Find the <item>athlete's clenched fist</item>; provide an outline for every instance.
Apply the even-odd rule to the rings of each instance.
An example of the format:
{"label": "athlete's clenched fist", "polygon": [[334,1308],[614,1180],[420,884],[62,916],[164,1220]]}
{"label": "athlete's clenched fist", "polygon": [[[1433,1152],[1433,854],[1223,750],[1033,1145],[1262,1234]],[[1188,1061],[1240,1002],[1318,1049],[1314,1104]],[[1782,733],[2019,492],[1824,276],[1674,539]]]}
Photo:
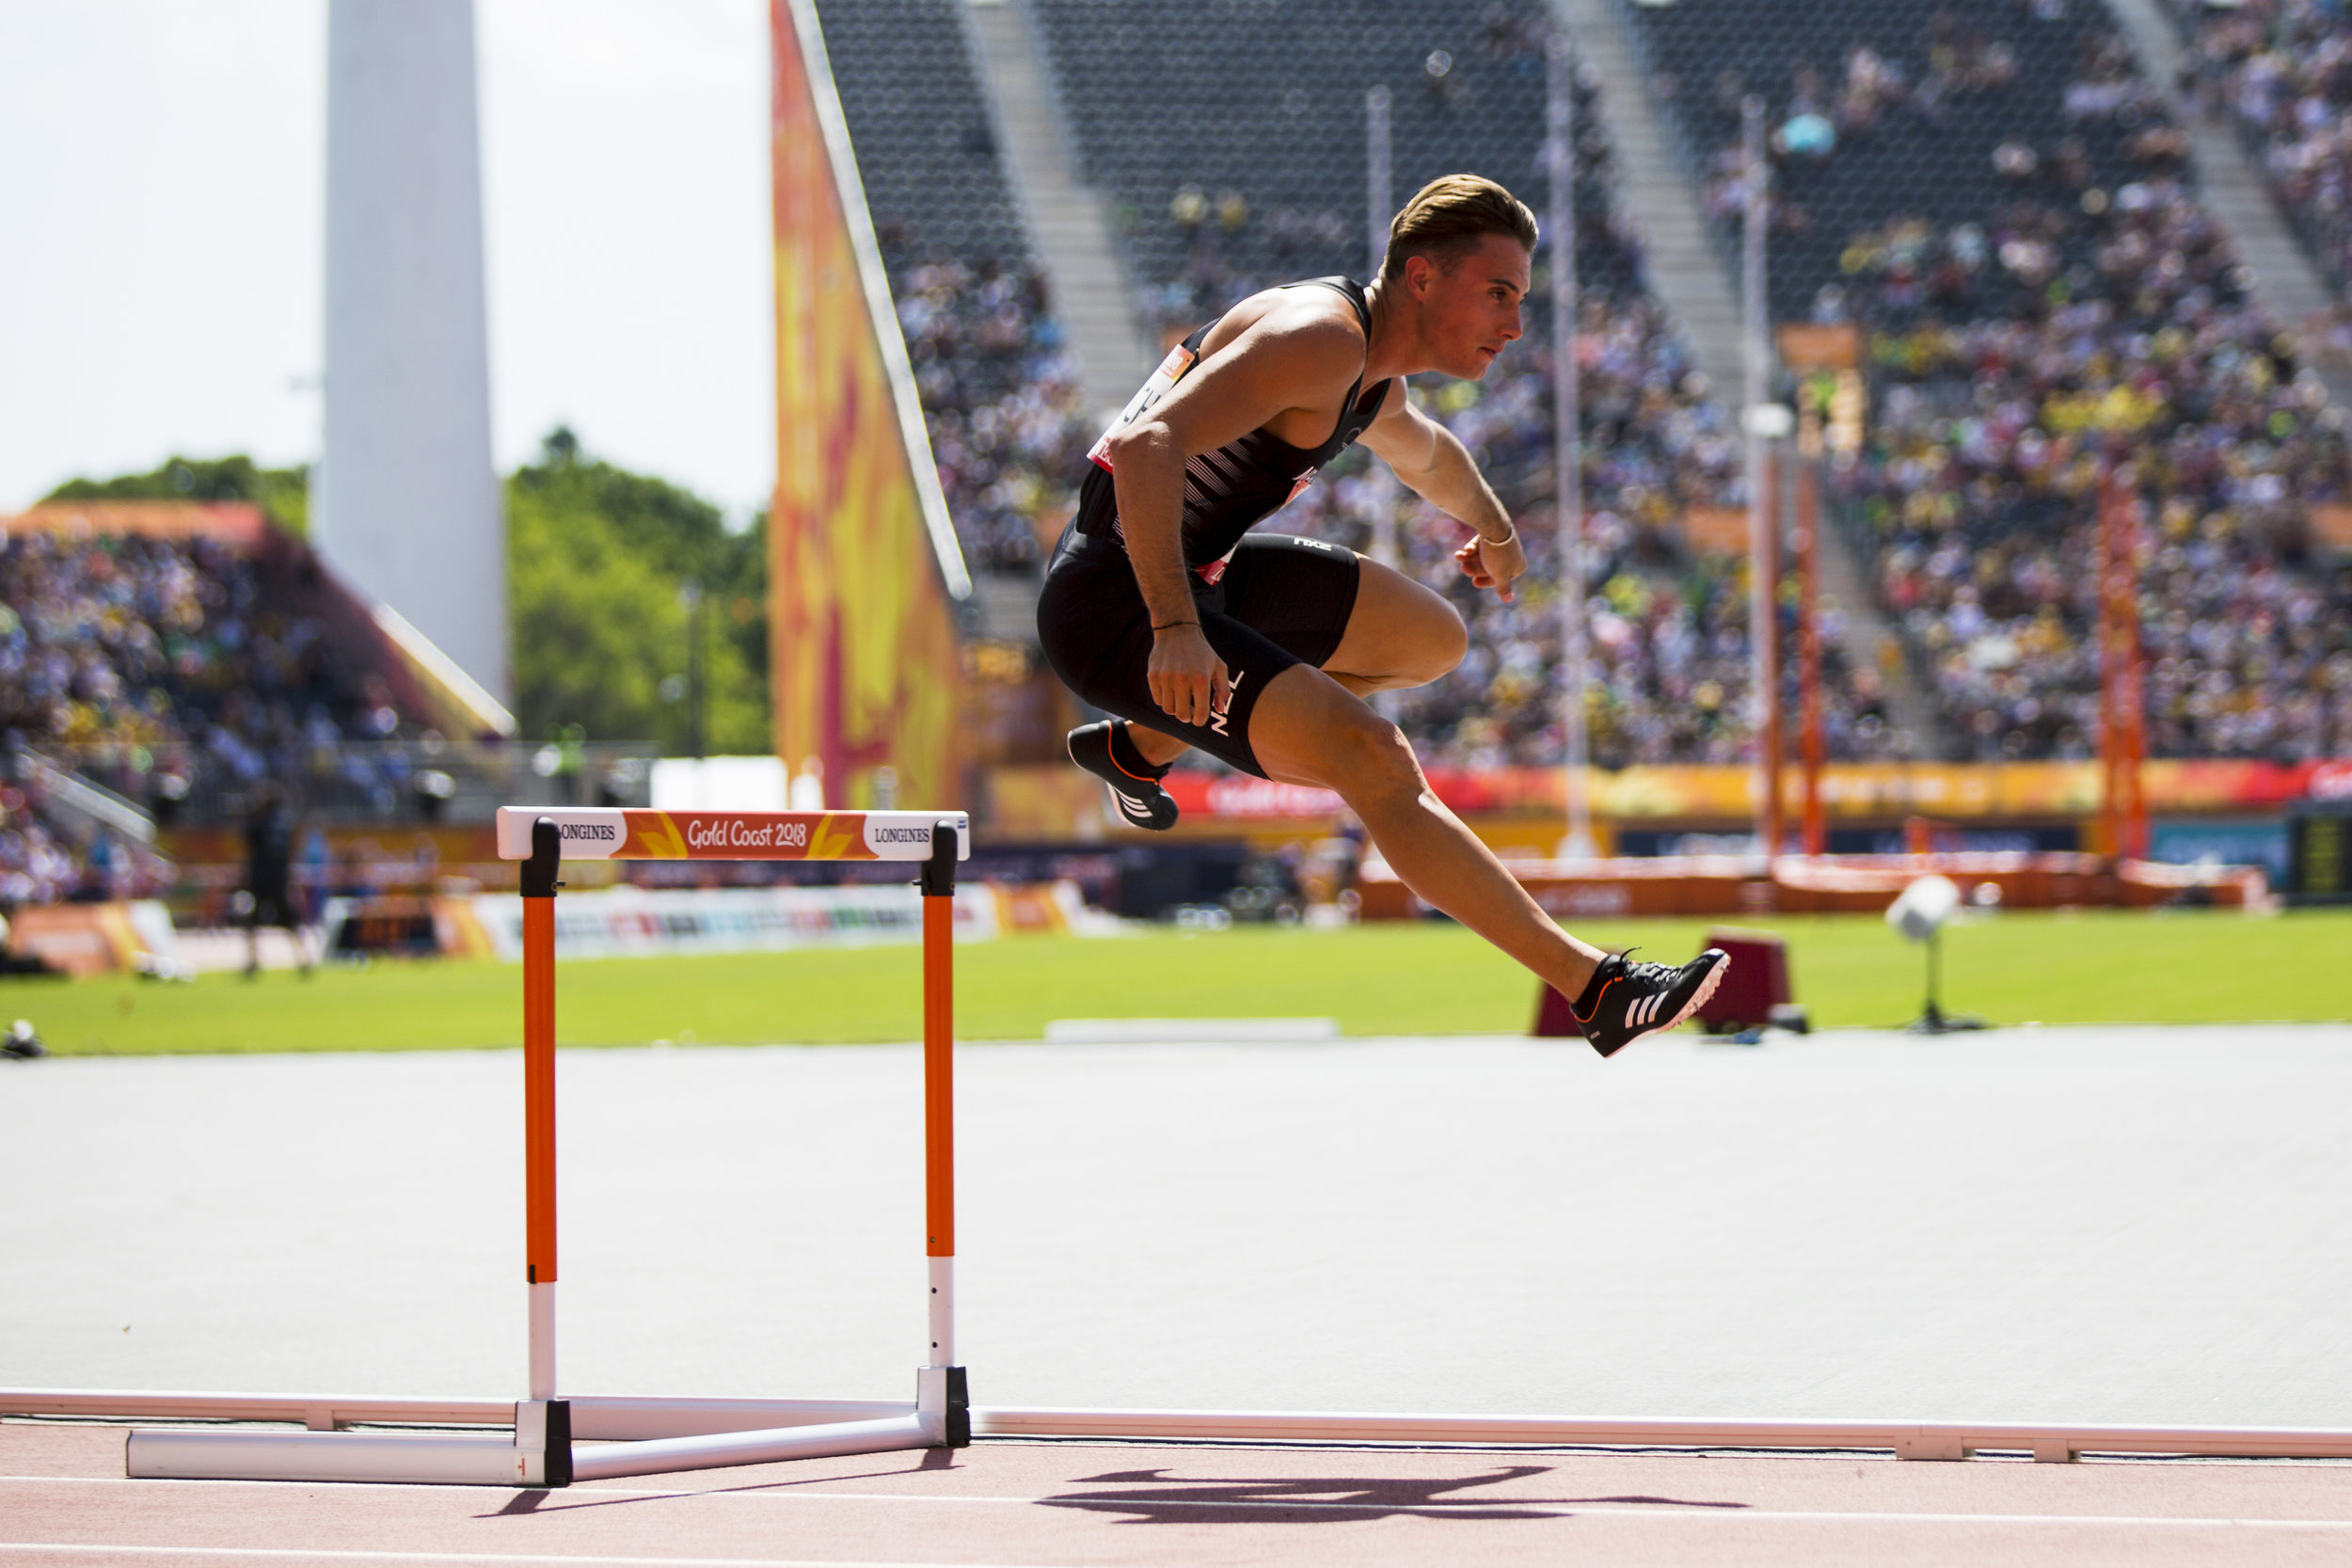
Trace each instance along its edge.
{"label": "athlete's clenched fist", "polygon": [[1181,721],[1199,726],[1209,726],[1214,716],[1224,714],[1232,697],[1227,667],[1205,639],[1197,623],[1184,622],[1156,629],[1147,674],[1152,698],[1165,711]]}

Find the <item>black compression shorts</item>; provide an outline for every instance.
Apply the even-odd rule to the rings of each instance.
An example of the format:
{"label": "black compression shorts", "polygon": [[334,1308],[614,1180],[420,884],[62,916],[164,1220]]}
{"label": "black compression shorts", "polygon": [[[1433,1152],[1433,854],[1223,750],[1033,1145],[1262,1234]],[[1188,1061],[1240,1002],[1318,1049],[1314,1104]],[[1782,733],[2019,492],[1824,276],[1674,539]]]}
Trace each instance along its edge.
{"label": "black compression shorts", "polygon": [[1277,534],[1251,534],[1241,540],[1216,586],[1196,583],[1194,598],[1205,637],[1227,668],[1233,689],[1228,711],[1201,726],[1180,721],[1159,707],[1149,690],[1148,667],[1153,642],[1150,615],[1122,545],[1066,531],[1052,558],[1037,610],[1041,643],[1056,673],[1082,700],[1119,717],[1179,738],[1250,774],[1266,777],[1248,741],[1248,724],[1259,694],[1270,679],[1296,663],[1321,667],[1339,647],[1359,591],[1360,563],[1353,551],[1319,541]]}

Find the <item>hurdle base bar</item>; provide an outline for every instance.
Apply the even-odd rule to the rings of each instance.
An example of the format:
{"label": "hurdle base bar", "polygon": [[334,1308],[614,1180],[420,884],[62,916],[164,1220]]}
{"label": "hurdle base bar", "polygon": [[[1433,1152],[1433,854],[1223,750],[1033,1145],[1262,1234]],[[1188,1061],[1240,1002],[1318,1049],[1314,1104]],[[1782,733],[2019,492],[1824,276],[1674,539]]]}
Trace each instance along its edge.
{"label": "hurdle base bar", "polygon": [[587,1481],[824,1457],[969,1445],[971,1431],[965,1368],[924,1367],[917,1371],[917,1400],[913,1406],[826,1408],[812,1402],[800,1402],[792,1413],[805,1418],[852,1409],[851,1418],[810,1418],[767,1427],[737,1427],[734,1422],[753,1418],[761,1402],[588,1401],[580,1403],[605,1406],[591,1428],[575,1427],[576,1437],[626,1427],[699,1423],[703,1431],[633,1441],[614,1441],[572,1449],[570,1469],[575,1480]]}
{"label": "hurdle base bar", "polygon": [[870,1420],[809,1424],[760,1431],[747,1431],[575,1447],[572,1451],[573,1479],[583,1481],[707,1468],[939,1447],[931,1423],[918,1411]]}
{"label": "hurdle base bar", "polygon": [[[596,1398],[462,1408],[469,1417],[494,1411],[514,1420],[514,1431],[474,1433],[133,1430],[126,1444],[126,1475],[140,1479],[334,1481],[540,1487],[675,1471],[969,1444],[971,1426],[964,1368],[921,1368],[916,1402]],[[37,1414],[178,1415],[194,1418],[310,1419],[326,1410],[349,1420],[391,1419],[418,1415],[417,1402],[223,1396],[80,1395],[54,1392],[29,1399],[0,1395],[0,1412],[38,1404]]]}
{"label": "hurdle base bar", "polygon": [[526,1402],[510,1407],[516,1425],[510,1433],[420,1433],[259,1432],[233,1430],[132,1430],[125,1442],[125,1475],[135,1479],[237,1480],[410,1483],[550,1488],[571,1484],[573,1449],[564,1402]]}

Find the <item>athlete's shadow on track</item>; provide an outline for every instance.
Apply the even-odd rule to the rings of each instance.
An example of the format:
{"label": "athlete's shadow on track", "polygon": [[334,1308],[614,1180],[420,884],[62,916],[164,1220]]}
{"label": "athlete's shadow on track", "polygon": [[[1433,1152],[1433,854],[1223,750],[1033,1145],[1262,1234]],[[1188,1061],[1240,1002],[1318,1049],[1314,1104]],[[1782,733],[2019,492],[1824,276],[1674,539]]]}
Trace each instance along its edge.
{"label": "athlete's shadow on track", "polygon": [[[1577,1508],[1602,1505],[1740,1510],[1750,1504],[1642,1495],[1568,1497],[1468,1496],[1464,1494],[1550,1473],[1548,1465],[1514,1464],[1475,1475],[1427,1479],[1182,1477],[1164,1468],[1115,1471],[1081,1480],[1082,1490],[1025,1499],[1040,1506],[1116,1515],[1119,1523],[1319,1523],[1404,1517],[1478,1521],[1570,1518]],[[485,1517],[511,1516],[675,1500],[711,1493],[755,1493],[887,1478],[958,1467],[949,1450],[930,1449],[913,1468],[758,1481],[737,1487],[663,1489],[609,1498],[569,1497],[543,1489],[524,1490]]]}
{"label": "athlete's shadow on track", "polygon": [[1748,1505],[1643,1496],[1566,1498],[1470,1497],[1462,1494],[1549,1473],[1548,1465],[1519,1465],[1499,1467],[1478,1475],[1422,1480],[1407,1478],[1184,1478],[1162,1468],[1115,1472],[1086,1479],[1085,1484],[1107,1489],[1071,1492],[1038,1499],[1046,1506],[1121,1515],[1120,1523],[1204,1523],[1221,1518],[1234,1522],[1332,1523],[1403,1516],[1474,1521],[1532,1520],[1568,1517],[1577,1505],[1607,1504],[1738,1509]]}

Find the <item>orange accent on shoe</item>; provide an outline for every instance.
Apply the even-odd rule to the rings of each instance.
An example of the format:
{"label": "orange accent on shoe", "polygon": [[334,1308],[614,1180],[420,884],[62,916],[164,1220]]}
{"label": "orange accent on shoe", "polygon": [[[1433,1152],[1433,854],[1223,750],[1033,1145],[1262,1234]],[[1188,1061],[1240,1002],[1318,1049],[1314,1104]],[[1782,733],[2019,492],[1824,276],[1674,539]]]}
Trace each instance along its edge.
{"label": "orange accent on shoe", "polygon": [[[1141,782],[1161,784],[1165,776],[1164,772],[1160,775],[1139,774],[1126,768],[1117,759],[1115,744],[1106,742],[1105,756],[1120,772],[1128,777]],[[1114,726],[1113,733],[1115,738],[1116,730]]]}
{"label": "orange accent on shoe", "polygon": [[1603,982],[1599,995],[1596,999],[1596,1006],[1589,1015],[1578,1015],[1573,1001],[1568,1002],[1568,1009],[1571,1015],[1581,1025],[1587,1023],[1597,1017],[1600,1004],[1601,998],[1605,997],[1606,990],[1624,976],[1616,974]]}

